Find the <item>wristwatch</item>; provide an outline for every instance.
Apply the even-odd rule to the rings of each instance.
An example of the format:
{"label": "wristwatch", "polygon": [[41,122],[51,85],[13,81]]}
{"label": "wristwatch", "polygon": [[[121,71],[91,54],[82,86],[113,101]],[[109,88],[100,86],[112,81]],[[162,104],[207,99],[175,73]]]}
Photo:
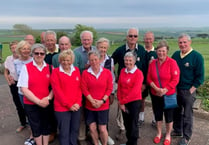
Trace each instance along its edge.
{"label": "wristwatch", "polygon": [[103,103],[106,103],[106,100],[102,99]]}

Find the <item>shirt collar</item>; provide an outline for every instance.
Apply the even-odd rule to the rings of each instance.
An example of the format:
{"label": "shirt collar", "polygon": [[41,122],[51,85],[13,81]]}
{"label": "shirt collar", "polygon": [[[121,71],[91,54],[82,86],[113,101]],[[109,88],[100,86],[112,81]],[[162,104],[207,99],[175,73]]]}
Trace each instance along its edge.
{"label": "shirt collar", "polygon": [[136,65],[135,64],[134,68],[129,71],[128,72],[127,68],[125,68],[125,72],[128,73],[129,73],[133,74],[137,69]]}
{"label": "shirt collar", "polygon": [[59,71],[64,73],[65,74],[69,75],[70,77],[75,70],[75,68],[72,63],[70,67],[70,72],[69,73],[64,71],[63,67],[60,65],[59,66]]}
{"label": "shirt collar", "polygon": [[180,57],[182,58],[186,57],[189,53],[191,53],[193,49],[191,48],[188,52],[184,54],[181,52],[180,53]]}
{"label": "shirt collar", "polygon": [[45,54],[49,54],[58,53],[59,51],[58,47],[55,47],[55,51],[53,52],[51,52],[47,50],[47,53]]}
{"label": "shirt collar", "polygon": [[[126,44],[126,51],[130,49],[127,43]],[[139,50],[138,49],[138,44],[136,43],[135,49]]]}
{"label": "shirt collar", "polygon": [[100,65],[100,69],[98,74],[97,75],[93,72],[92,67],[89,67],[87,71],[88,72],[94,76],[98,79],[100,75],[103,70],[103,69]]}
{"label": "shirt collar", "polygon": [[42,67],[39,67],[35,61],[34,60],[32,61],[34,66],[40,71],[42,71],[44,67],[46,67],[47,66],[44,60],[43,63]]}
{"label": "shirt collar", "polygon": [[104,67],[104,65],[107,59],[108,61],[109,58],[107,54],[105,56],[105,60],[104,58],[103,62],[100,63],[100,65]]}
{"label": "shirt collar", "polygon": [[[82,51],[84,52],[88,52],[86,50],[83,46],[82,44]],[[93,50],[92,45],[90,49],[91,50]]]}
{"label": "shirt collar", "polygon": [[149,50],[146,49],[145,46],[144,47],[147,52],[154,51],[155,51],[155,49],[153,45],[152,48]]}

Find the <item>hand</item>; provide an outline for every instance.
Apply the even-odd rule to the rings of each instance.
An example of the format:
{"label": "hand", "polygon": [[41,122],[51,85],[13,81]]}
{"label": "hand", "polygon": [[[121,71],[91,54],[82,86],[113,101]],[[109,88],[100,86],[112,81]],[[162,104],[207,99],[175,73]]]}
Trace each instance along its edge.
{"label": "hand", "polygon": [[124,112],[126,111],[126,109],[125,105],[123,105],[119,104],[120,109]]}
{"label": "hand", "polygon": [[104,100],[99,100],[95,99],[96,103],[95,108],[100,108],[104,102],[102,101]]}
{"label": "hand", "polygon": [[111,94],[109,97],[109,104],[112,105],[114,101],[114,94]]}
{"label": "hand", "polygon": [[80,108],[79,104],[75,103],[77,104],[72,105],[72,108],[71,106],[70,111],[73,111],[74,112],[79,110]]}
{"label": "hand", "polygon": [[8,85],[16,84],[15,83],[15,82],[14,78],[10,75],[8,75]]}
{"label": "hand", "polygon": [[196,90],[197,89],[193,86],[192,86],[189,91],[190,91],[191,94],[195,92]]}
{"label": "hand", "polygon": [[143,84],[141,89],[142,93],[146,88],[146,85]]}
{"label": "hand", "polygon": [[48,96],[43,98],[39,101],[38,105],[44,108],[48,106],[49,104]]}

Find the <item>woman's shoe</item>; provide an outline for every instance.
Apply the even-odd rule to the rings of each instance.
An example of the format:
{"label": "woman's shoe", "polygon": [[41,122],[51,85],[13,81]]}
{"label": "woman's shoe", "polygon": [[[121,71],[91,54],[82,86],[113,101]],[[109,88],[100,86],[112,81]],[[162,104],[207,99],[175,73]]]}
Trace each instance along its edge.
{"label": "woman's shoe", "polygon": [[170,139],[165,139],[164,141],[164,145],[170,145],[171,143],[171,139],[169,140]]}
{"label": "woman's shoe", "polygon": [[26,124],[25,126],[19,126],[16,130],[17,133],[21,132],[22,130],[26,128]]}
{"label": "woman's shoe", "polygon": [[162,135],[160,138],[157,136],[156,136],[153,141],[155,144],[161,143],[160,142],[162,138]]}

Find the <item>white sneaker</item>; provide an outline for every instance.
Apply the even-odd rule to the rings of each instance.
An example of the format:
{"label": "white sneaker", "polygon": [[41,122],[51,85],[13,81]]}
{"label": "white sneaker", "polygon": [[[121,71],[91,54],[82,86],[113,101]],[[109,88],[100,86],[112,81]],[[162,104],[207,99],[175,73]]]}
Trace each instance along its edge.
{"label": "white sneaker", "polygon": [[114,145],[115,143],[113,139],[109,136],[108,137],[107,144],[110,145]]}

